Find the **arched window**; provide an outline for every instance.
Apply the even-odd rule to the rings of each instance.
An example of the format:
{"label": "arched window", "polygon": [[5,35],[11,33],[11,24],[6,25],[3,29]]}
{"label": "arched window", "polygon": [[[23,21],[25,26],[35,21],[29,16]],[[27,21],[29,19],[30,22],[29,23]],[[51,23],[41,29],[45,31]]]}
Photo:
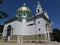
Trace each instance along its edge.
{"label": "arched window", "polygon": [[39,14],[39,10],[38,8],[38,12]]}
{"label": "arched window", "polygon": [[11,25],[8,25],[7,30],[7,36],[10,36],[11,32],[11,27],[12,29]]}

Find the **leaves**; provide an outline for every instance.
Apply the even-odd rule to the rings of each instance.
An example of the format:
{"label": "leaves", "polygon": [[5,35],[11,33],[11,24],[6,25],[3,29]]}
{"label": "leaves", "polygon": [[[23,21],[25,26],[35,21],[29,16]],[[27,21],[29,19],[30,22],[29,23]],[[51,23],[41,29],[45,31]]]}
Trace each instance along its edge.
{"label": "leaves", "polygon": [[60,42],[60,30],[55,28],[54,30],[53,28],[53,33],[55,41],[56,41]]}
{"label": "leaves", "polygon": [[8,16],[8,14],[4,12],[0,11],[0,18],[7,18]]}
{"label": "leaves", "polygon": [[0,0],[0,2],[1,4],[3,0]]}

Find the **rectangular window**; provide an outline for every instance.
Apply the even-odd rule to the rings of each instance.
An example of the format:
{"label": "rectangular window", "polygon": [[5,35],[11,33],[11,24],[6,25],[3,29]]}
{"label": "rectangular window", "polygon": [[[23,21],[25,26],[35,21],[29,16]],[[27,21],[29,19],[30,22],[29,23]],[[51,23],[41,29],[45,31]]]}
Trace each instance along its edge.
{"label": "rectangular window", "polygon": [[47,30],[47,22],[46,24],[46,32]]}
{"label": "rectangular window", "polygon": [[40,27],[39,30],[40,32]]}
{"label": "rectangular window", "polygon": [[40,23],[40,21],[37,22]]}
{"label": "rectangular window", "polygon": [[31,27],[33,24],[30,24]]}
{"label": "rectangular window", "polygon": [[32,26],[34,24],[28,24],[28,26]]}

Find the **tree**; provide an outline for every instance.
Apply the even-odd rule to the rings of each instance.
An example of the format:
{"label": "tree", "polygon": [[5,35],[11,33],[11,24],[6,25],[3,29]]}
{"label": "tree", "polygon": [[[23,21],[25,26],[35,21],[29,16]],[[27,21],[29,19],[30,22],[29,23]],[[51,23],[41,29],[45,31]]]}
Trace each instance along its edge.
{"label": "tree", "polygon": [[3,31],[4,25],[0,25],[0,33],[4,32]]}
{"label": "tree", "polygon": [[60,30],[55,28],[56,29],[53,29],[54,40],[60,42]]}
{"label": "tree", "polygon": [[0,18],[7,18],[8,16],[8,14],[2,11],[0,11]]}
{"label": "tree", "polygon": [[0,0],[0,2],[1,4],[3,0]]}
{"label": "tree", "polygon": [[1,36],[3,32],[4,25],[0,25],[0,39],[1,37]]}
{"label": "tree", "polygon": [[[8,14],[0,10],[0,18],[7,18],[8,16]],[[2,4],[4,0],[0,0],[0,4]]]}
{"label": "tree", "polygon": [[[0,10],[0,19],[5,18],[9,17],[8,16],[8,14],[7,13]],[[1,25],[0,26],[0,38],[1,36],[3,31],[3,27],[5,26]],[[0,4],[4,3],[3,2],[3,0],[0,0]]]}

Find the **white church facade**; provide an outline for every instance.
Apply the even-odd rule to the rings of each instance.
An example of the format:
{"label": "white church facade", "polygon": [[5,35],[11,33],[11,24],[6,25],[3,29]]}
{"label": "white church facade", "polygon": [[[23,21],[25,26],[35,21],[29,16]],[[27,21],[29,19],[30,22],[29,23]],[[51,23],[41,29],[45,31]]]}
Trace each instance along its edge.
{"label": "white church facade", "polygon": [[[4,38],[8,41],[12,41],[13,40],[20,43],[21,41],[21,43],[26,42],[33,42],[37,41],[35,42],[44,41],[50,41],[50,33],[52,33],[51,25],[51,21],[49,19],[48,15],[46,11],[43,11],[42,7],[41,6],[39,1],[37,2],[36,15],[34,16],[32,15],[32,11],[27,7],[25,3],[19,8],[17,9],[15,17],[12,18],[6,21],[5,22],[3,33],[3,35],[1,36],[6,37]],[[43,12],[44,12],[44,13],[43,14]]]}

